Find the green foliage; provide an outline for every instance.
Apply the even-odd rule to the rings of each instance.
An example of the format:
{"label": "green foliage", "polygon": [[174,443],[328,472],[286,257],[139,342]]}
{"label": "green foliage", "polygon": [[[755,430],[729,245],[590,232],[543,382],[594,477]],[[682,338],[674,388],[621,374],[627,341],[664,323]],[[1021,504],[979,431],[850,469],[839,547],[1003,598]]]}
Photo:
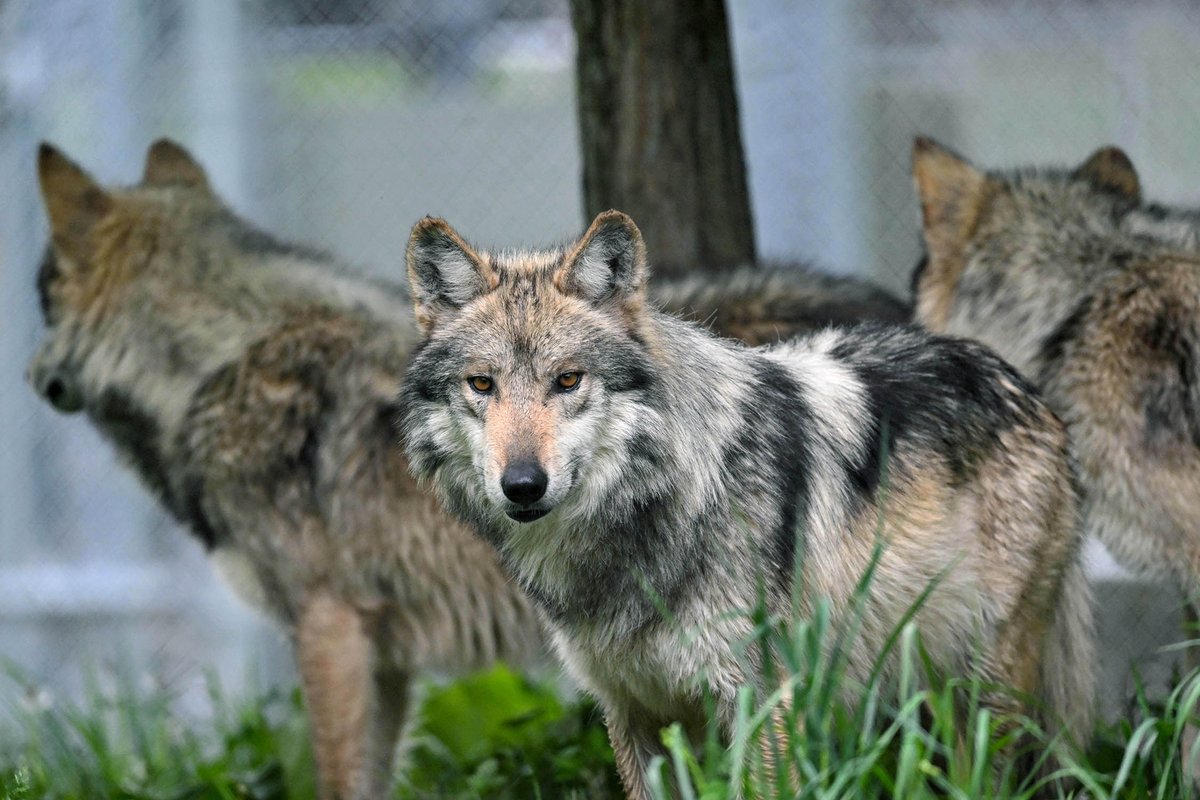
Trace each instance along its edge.
{"label": "green foliage", "polygon": [[15,800],[27,798],[162,800],[219,800],[264,799],[295,800],[313,796],[313,774],[308,749],[308,735],[298,692],[268,694],[252,702],[231,702],[210,681],[215,717],[201,733],[186,728],[170,709],[171,697],[164,691],[139,691],[128,677],[106,691],[92,678],[83,704],[58,707],[44,702],[34,688],[26,685],[24,706],[10,710],[16,727],[0,734],[0,798]]}
{"label": "green foliage", "polygon": [[[212,718],[190,729],[173,710],[171,694],[160,689],[138,690],[130,678],[102,691],[99,679],[91,681],[83,703],[60,706],[47,701],[14,674],[12,679],[23,687],[24,701],[9,711],[13,723],[0,732],[0,800],[92,800],[97,797],[135,800],[312,800],[315,788],[308,729],[299,691],[273,691],[246,702],[230,698],[210,679]],[[563,701],[554,685],[533,685],[502,666],[446,685],[427,688],[417,724],[404,751],[397,798],[600,798],[620,796],[610,748],[595,706],[586,700]]]}
{"label": "green foliage", "polygon": [[599,798],[620,796],[611,751],[596,708],[588,701],[563,702],[544,686],[533,686],[506,669],[497,668],[446,686],[431,689],[424,702],[421,721],[406,756],[398,797],[408,800],[440,798]]}

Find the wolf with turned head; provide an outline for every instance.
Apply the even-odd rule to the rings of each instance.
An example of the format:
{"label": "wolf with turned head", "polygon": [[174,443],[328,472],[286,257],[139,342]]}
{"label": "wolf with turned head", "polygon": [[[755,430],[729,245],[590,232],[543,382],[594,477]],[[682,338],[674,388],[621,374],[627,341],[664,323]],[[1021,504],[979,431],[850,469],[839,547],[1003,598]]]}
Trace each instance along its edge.
{"label": "wolf with turned head", "polygon": [[321,797],[342,799],[382,797],[414,674],[425,671],[456,672],[486,666],[499,657],[521,666],[539,660],[545,638],[534,608],[503,572],[493,551],[453,520],[413,480],[392,428],[399,376],[417,337],[405,293],[350,275],[327,256],[278,241],[240,220],[211,190],[202,168],[180,147],[164,139],[149,148],[143,181],[132,188],[106,189],[50,145],[42,146],[37,164],[52,240],[37,281],[48,330],[28,372],[35,389],[61,412],[84,412],[166,508],[198,538],[238,593],[282,623],[292,639],[312,726]]}
{"label": "wolf with turned head", "polygon": [[[711,721],[730,735],[740,685],[762,686],[767,669],[736,654],[751,632],[750,619],[729,612],[753,607],[763,587],[770,613],[811,612],[823,598],[844,612],[879,540],[885,543],[848,661],[848,687],[865,680],[884,640],[932,582],[936,585],[916,616],[932,660],[950,675],[970,670],[1019,692],[988,695],[998,714],[1041,713],[1047,725],[1085,741],[1091,704],[1090,604],[1080,562],[1080,534],[1065,429],[1016,372],[982,346],[898,327],[834,329],[772,347],[750,349],[658,311],[646,300],[647,260],[641,235],[629,216],[607,211],[569,247],[498,253],[474,249],[442,219],[425,218],[414,227],[406,257],[422,339],[407,368],[400,404],[405,448],[415,474],[434,485],[448,508],[490,544],[547,617],[556,651],[569,670],[601,702],[624,784],[632,797],[648,797],[645,768],[661,748],[658,730],[676,720],[697,740]],[[698,631],[685,645],[676,631]],[[705,712],[709,691],[716,720]]]}

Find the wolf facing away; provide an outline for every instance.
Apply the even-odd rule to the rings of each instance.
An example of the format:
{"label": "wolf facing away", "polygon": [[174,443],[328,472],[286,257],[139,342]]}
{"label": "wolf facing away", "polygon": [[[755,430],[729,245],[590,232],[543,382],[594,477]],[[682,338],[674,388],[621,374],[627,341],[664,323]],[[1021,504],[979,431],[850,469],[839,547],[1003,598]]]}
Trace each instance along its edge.
{"label": "wolf facing away", "polygon": [[241,594],[282,622],[291,636],[310,714],[322,798],[381,797],[415,671],[456,671],[483,667],[498,658],[529,665],[543,652],[544,636],[534,608],[501,570],[493,551],[439,509],[435,499],[415,485],[392,428],[398,380],[417,336],[406,294],[351,277],[327,257],[277,241],[240,220],[212,193],[201,167],[182,149],[164,139],[149,148],[143,183],[130,189],[107,190],[48,144],[39,153],[38,170],[53,241],[37,278],[48,332],[28,371],[35,389],[62,412],[85,412],[165,506],[198,537]]}
{"label": "wolf facing away", "polygon": [[1200,587],[1200,253],[1195,246],[1194,215],[1141,205],[1140,181],[1127,155],[1115,148],[1102,148],[1074,170],[1028,169],[987,173],[929,139],[917,139],[913,156],[914,178],[920,200],[927,257],[915,277],[917,319],[933,330],[977,339],[995,349],[1040,387],[1050,405],[1066,421],[1080,469],[1085,523],[1125,566],[1170,577],[1191,597]]}
{"label": "wolf facing away", "polygon": [[[762,685],[763,668],[735,655],[735,645],[750,635],[751,621],[727,612],[753,607],[763,585],[771,613],[787,614],[794,599],[805,613],[822,597],[844,610],[881,534],[885,545],[858,636],[850,647],[847,686],[864,681],[883,640],[934,579],[941,579],[916,616],[935,664],[952,675],[967,670],[1039,698],[1047,725],[1085,740],[1091,705],[1090,603],[1080,561],[1080,539],[1065,430],[1019,375],[982,346],[894,326],[831,330],[769,348],[749,349],[658,311],[646,300],[647,259],[639,229],[624,213],[605,212],[574,245],[550,250],[497,253],[475,250],[442,219],[425,218],[414,227],[406,256],[417,321],[424,335],[408,366],[400,401],[405,448],[415,474],[433,483],[448,508],[488,541],[546,615],[560,660],[601,703],[624,785],[632,797],[648,797],[645,768],[661,747],[657,731],[674,720],[699,738],[707,721],[701,679],[712,693],[718,727],[730,735],[739,685]],[[1030,711],[1013,695],[998,693],[988,699],[1002,713]],[[698,632],[685,646],[676,631]]]}

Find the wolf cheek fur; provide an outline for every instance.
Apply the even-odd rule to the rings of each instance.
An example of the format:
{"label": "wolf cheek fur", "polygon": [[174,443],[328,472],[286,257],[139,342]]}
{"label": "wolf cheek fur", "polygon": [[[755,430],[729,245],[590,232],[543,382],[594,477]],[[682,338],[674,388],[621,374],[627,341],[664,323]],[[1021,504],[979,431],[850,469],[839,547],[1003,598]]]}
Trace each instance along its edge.
{"label": "wolf cheek fur", "polygon": [[[931,581],[942,580],[917,617],[938,666],[953,673],[972,663],[985,677],[1041,697],[1047,724],[1086,738],[1091,705],[1090,606],[1079,560],[1080,536],[1064,430],[1018,375],[984,348],[907,329],[874,327],[826,332],[769,349],[749,350],[658,312],[645,300],[646,264],[641,235],[628,216],[612,211],[599,216],[580,240],[567,247],[499,254],[477,251],[442,220],[424,219],[414,229],[408,249],[409,278],[424,338],[408,365],[401,402],[405,447],[415,474],[433,483],[448,507],[498,548],[504,562],[550,618],[558,656],[601,701],[628,793],[645,797],[644,768],[660,747],[656,731],[674,719],[698,736],[705,719],[700,680],[714,692],[719,725],[730,734],[737,686],[762,683],[762,668],[734,656],[735,644],[750,634],[748,621],[726,612],[753,607],[765,575],[768,603],[777,614],[791,608],[792,574],[800,567],[800,609],[810,611],[822,596],[843,609],[869,562],[880,524],[886,542],[862,634],[850,650],[850,682],[866,679],[880,643]],[[545,475],[545,491],[535,497],[505,491],[505,474],[516,463],[535,463]],[[1000,712],[1021,711],[1020,703],[997,695],[989,699]],[[701,632],[685,647],[677,640],[677,629]]]}

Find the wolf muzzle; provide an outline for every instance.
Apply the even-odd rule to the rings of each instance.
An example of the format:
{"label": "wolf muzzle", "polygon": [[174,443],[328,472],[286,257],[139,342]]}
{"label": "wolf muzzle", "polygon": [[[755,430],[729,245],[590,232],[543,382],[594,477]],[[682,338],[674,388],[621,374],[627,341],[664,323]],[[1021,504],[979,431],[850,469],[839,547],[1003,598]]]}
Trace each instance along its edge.
{"label": "wolf muzzle", "polygon": [[83,406],[82,394],[75,385],[73,381],[56,369],[42,370],[32,366],[27,373],[27,378],[37,393],[59,411],[65,413],[74,413],[80,411]]}

